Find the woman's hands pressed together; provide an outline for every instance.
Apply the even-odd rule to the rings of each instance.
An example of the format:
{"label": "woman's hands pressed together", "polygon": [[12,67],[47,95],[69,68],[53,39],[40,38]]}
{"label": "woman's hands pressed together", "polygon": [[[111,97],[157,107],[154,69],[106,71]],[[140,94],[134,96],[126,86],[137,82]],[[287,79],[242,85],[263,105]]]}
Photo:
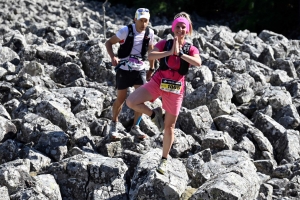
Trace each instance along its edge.
{"label": "woman's hands pressed together", "polygon": [[176,57],[179,53],[180,48],[179,41],[177,36],[175,36],[173,41],[173,45],[172,50],[172,52],[173,50],[172,55],[176,55]]}

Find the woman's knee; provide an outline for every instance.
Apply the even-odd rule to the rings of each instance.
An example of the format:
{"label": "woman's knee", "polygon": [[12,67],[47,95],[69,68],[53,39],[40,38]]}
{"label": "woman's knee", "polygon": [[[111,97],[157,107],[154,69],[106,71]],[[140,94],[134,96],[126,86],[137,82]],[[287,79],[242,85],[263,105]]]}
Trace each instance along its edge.
{"label": "woman's knee", "polygon": [[133,100],[130,95],[129,96],[126,100],[126,105],[130,108],[131,108],[135,105],[134,104]]}
{"label": "woman's knee", "polygon": [[171,135],[175,134],[174,133],[174,131],[175,127],[171,125],[172,126],[165,124],[164,129],[164,134]]}

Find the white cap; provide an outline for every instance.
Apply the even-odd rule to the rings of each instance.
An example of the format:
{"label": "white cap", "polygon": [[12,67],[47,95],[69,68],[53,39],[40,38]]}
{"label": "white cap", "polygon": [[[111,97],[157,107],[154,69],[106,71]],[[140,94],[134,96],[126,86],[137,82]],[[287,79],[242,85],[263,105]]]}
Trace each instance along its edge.
{"label": "white cap", "polygon": [[135,18],[138,20],[142,18],[148,19],[149,21],[150,17],[150,14],[149,9],[145,8],[141,8],[137,9],[135,14]]}

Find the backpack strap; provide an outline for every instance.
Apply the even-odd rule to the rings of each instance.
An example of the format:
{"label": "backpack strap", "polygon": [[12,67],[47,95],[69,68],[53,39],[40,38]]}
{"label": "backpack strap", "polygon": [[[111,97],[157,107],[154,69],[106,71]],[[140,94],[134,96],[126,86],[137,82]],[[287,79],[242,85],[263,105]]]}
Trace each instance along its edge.
{"label": "backpack strap", "polygon": [[[181,59],[181,64],[180,64],[181,66],[178,72],[183,74],[187,74],[189,66],[189,64],[187,63],[184,64],[183,61],[185,60]],[[183,53],[189,55],[189,52],[192,45],[192,44],[187,42],[183,45],[182,49]],[[187,85],[186,83],[186,79],[184,79],[184,83],[185,87],[184,92],[184,98],[186,95],[186,89]]]}
{"label": "backpack strap", "polygon": [[186,42],[182,48],[183,52],[188,55],[189,53],[189,51],[192,45],[191,43]]}
{"label": "backpack strap", "polygon": [[120,58],[124,58],[130,55],[131,50],[133,46],[134,40],[134,34],[132,24],[128,24],[130,25],[127,25],[128,29],[128,34],[124,44],[120,45],[119,49],[118,50],[118,57]]}
{"label": "backpack strap", "polygon": [[168,39],[164,47],[164,51],[168,51],[172,48],[173,44],[173,39],[169,39],[169,41]]}
{"label": "backpack strap", "polygon": [[146,56],[147,51],[148,51],[149,42],[150,40],[149,35],[150,31],[148,26],[145,31],[143,42],[141,52],[142,60],[146,60],[147,57]]}
{"label": "backpack strap", "polygon": [[[180,59],[180,67],[178,71],[178,73],[180,73],[182,75],[186,75],[188,71],[189,65],[189,63],[188,63],[182,59]],[[183,45],[182,49],[183,53],[189,55],[189,52],[192,45],[192,44],[187,42]]]}
{"label": "backpack strap", "polygon": [[[162,70],[168,70],[169,68],[166,63],[168,62],[169,56],[168,56],[164,58],[162,58],[161,57],[160,62],[159,69]],[[168,51],[172,48],[173,44],[173,39],[168,39],[170,40],[167,40],[164,46],[163,52],[164,51]]]}
{"label": "backpack strap", "polygon": [[[186,75],[188,71],[189,65],[189,63],[182,59],[180,59],[180,67],[177,71],[178,73],[182,75]],[[162,70],[167,70],[170,68],[167,65],[169,57],[168,55],[167,57],[160,59],[160,65],[159,69]],[[187,43],[187,42],[182,46],[183,53],[189,55],[189,52],[192,45],[191,43]],[[168,51],[172,48],[173,44],[173,39],[169,39],[165,44],[163,51]]]}
{"label": "backpack strap", "polygon": [[128,27],[128,36],[126,37],[134,37],[133,29],[132,24],[129,24]]}
{"label": "backpack strap", "polygon": [[[124,44],[120,45],[120,47],[118,50],[118,57],[120,58],[124,58],[129,56],[131,51],[133,47],[134,39],[134,35],[133,28],[132,24],[128,24],[130,25],[127,25],[128,29],[128,34]],[[145,31],[145,35],[144,36],[142,45],[141,54],[142,60],[146,60],[147,59],[146,52],[147,54],[150,39],[149,37],[150,29],[148,26]]]}

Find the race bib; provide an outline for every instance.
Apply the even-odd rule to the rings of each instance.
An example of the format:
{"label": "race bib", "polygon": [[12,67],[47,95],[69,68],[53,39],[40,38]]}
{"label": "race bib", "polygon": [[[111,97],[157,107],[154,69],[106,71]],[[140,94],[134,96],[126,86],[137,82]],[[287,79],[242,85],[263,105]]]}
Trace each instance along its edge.
{"label": "race bib", "polygon": [[161,90],[174,93],[176,94],[180,94],[181,88],[182,87],[182,83],[180,82],[168,79],[164,79],[164,77],[161,81],[160,88]]}

